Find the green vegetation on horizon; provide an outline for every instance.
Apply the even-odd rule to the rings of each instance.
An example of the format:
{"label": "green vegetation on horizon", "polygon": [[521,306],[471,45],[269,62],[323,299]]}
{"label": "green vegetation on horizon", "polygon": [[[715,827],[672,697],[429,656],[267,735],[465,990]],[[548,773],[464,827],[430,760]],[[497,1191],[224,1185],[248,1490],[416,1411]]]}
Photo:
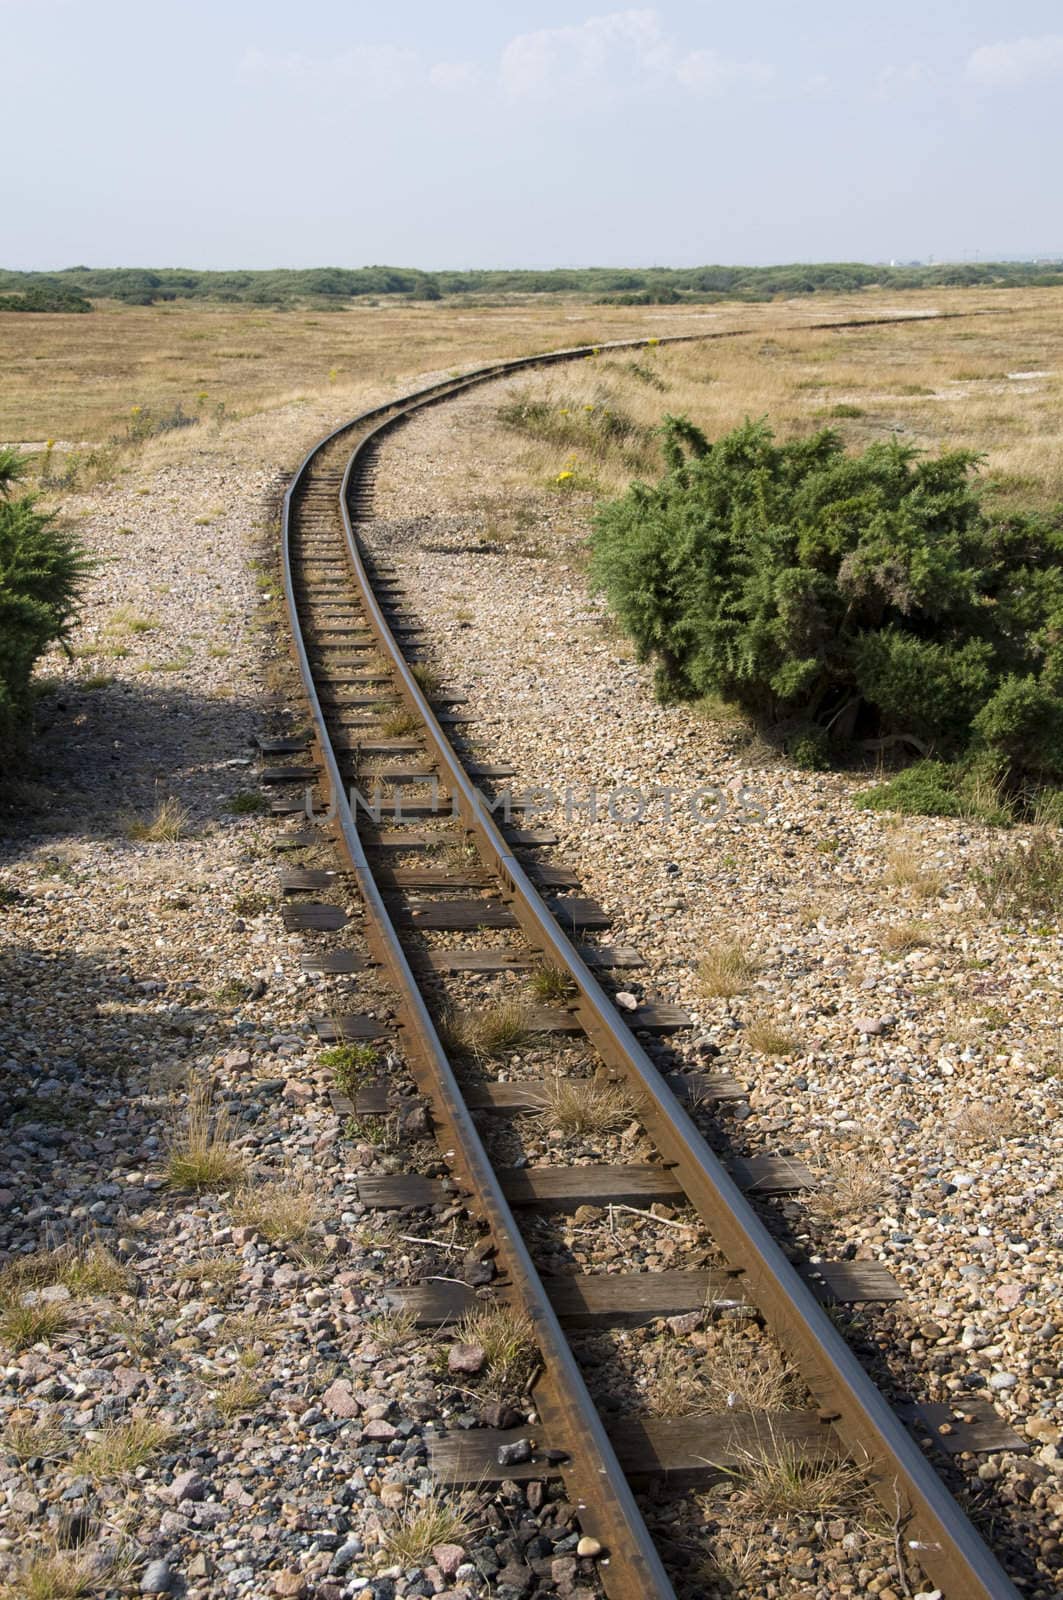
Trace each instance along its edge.
{"label": "green vegetation on horizon", "polygon": [[[1057,286],[1063,284],[1063,260],[892,266],[856,263],[794,264],[765,267],[713,266],[670,268],[503,269],[435,272],[389,267],[206,271],[171,268],[150,269],[73,267],[52,272],[23,272],[0,269],[0,310],[83,310],[85,297],[143,305],[182,298],[281,306],[304,302],[336,307],[356,298],[402,297],[419,300],[515,294],[580,293],[606,304],[674,304],[737,300],[764,301],[779,296],[851,292],[872,287],[896,290],[962,286],[987,287]],[[10,295],[22,296],[22,304],[4,301]]]}

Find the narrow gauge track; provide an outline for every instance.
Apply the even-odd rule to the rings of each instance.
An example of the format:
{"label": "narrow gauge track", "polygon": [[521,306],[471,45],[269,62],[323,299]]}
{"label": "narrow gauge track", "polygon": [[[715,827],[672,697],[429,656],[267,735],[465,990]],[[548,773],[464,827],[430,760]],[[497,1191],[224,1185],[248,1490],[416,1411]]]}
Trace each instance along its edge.
{"label": "narrow gauge track", "polygon": [[[898,1550],[951,1600],[1015,1600],[1017,1592],[901,1421],[875,1387],[822,1307],[832,1288],[829,1263],[811,1285],[774,1240],[731,1171],[717,1158],[595,974],[625,954],[574,942],[560,926],[595,925],[568,900],[551,909],[542,894],[545,875],[528,854],[550,836],[499,825],[473,779],[486,775],[463,763],[446,728],[461,721],[429,701],[404,653],[397,580],[378,562],[371,576],[354,531],[351,508],[368,495],[371,451],[384,434],[420,409],[522,369],[675,339],[625,341],[491,364],[369,411],[326,437],[309,453],[287,489],[282,516],[283,582],[295,656],[310,710],[312,733],[263,745],[267,755],[313,754],[312,762],[268,771],[267,781],[316,786],[328,805],[327,823],[363,904],[368,957],[394,991],[403,1056],[424,1099],[452,1181],[413,1177],[367,1180],[358,1193],[372,1205],[433,1205],[459,1197],[488,1230],[484,1251],[493,1253],[497,1287],[531,1318],[543,1365],[534,1393],[540,1417],[531,1461],[496,1464],[510,1436],[479,1429],[439,1441],[432,1463],[445,1482],[561,1476],[585,1532],[607,1552],[598,1571],[609,1600],[675,1600],[671,1584],[620,1461],[696,1466],[726,1470],[740,1465],[747,1450],[782,1438],[814,1458],[841,1454],[859,1465],[898,1532]],[[637,1198],[691,1205],[727,1266],[684,1286],[672,1273],[619,1284],[645,1318],[704,1305],[712,1276],[756,1312],[807,1385],[815,1410],[706,1419],[696,1438],[669,1422],[629,1419],[626,1450],[605,1430],[564,1332],[573,1310],[553,1302],[523,1237],[513,1208],[539,1203],[556,1208]],[[386,865],[390,850],[414,851],[446,837],[475,847],[481,870],[470,879],[496,896],[473,907],[445,900],[439,927],[512,926],[532,956],[568,974],[567,1026],[581,1029],[605,1075],[628,1085],[661,1162],[635,1169],[592,1167],[495,1170],[474,1119],[472,1106],[504,1111],[505,1092],[470,1095],[459,1084],[422,992],[426,974],[398,929],[418,922],[395,898],[399,884],[462,888],[461,874],[395,872]],[[449,834],[424,831],[434,806],[406,804],[403,825],[369,827],[352,812],[347,789],[387,760],[413,755],[416,766],[391,770],[395,783],[441,782],[454,809]],[[453,1321],[467,1308],[469,1290],[435,1285],[406,1297],[423,1326]],[[286,912],[290,927],[339,929],[347,919],[332,906],[294,901]],[[435,956],[436,970],[507,970],[497,949]],[[342,1015],[318,1021],[323,1037],[367,1038],[383,1032],[370,1017]],[[305,958],[308,971],[354,972],[366,958],[342,949]],[[398,702],[408,708],[415,733],[381,740],[378,719]],[[287,892],[315,891],[336,881],[335,873],[296,870],[282,876]],[[852,1301],[880,1297],[858,1285],[847,1295],[838,1264],[833,1298]],[[303,827],[281,841],[293,847],[323,843],[320,829]],[[573,1288],[586,1313],[598,1280],[583,1278]],[[303,803],[295,798],[274,808],[297,814]],[[820,326],[859,326],[889,318]]]}

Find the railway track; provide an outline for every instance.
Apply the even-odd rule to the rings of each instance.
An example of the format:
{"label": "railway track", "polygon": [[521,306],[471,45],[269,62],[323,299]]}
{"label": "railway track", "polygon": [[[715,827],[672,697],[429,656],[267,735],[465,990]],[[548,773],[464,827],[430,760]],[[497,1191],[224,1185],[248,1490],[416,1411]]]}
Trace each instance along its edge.
{"label": "railway track", "polygon": [[[791,1451],[810,1461],[843,1458],[857,1464],[895,1529],[898,1579],[907,1594],[917,1572],[949,1600],[1003,1600],[1018,1593],[927,1459],[931,1441],[951,1452],[1020,1445],[991,1415],[928,1406],[899,1417],[863,1370],[824,1306],[893,1298],[900,1292],[883,1271],[867,1263],[824,1263],[804,1271],[792,1264],[761,1218],[753,1196],[801,1189],[807,1178],[797,1163],[764,1159],[723,1165],[687,1108],[693,1096],[727,1096],[727,1082],[663,1075],[640,1036],[683,1026],[668,1006],[624,1013],[607,991],[609,975],[637,963],[637,954],[601,942],[602,910],[569,892],[576,880],[540,858],[552,836],[495,817],[484,791],[507,775],[461,756],[462,713],[415,664],[416,632],[402,622],[401,576],[363,554],[356,528],[371,496],[373,451],[384,435],[420,410],[515,370],[596,355],[586,347],[477,369],[366,413],[322,440],[303,461],[285,496],[282,521],[283,580],[293,648],[309,710],[310,731],[263,744],[267,780],[283,789],[275,810],[298,819],[280,841],[291,861],[333,839],[340,869],[286,865],[282,873],[288,926],[326,935],[303,957],[306,970],[334,975],[352,996],[376,984],[390,999],[367,1012],[337,1009],[315,1020],[322,1039],[369,1041],[399,1034],[401,1056],[429,1113],[438,1156],[427,1170],[360,1180],[359,1200],[381,1209],[463,1207],[483,1232],[461,1282],[430,1282],[394,1297],[423,1327],[454,1324],[485,1295],[503,1299],[529,1317],[541,1360],[534,1427],[472,1429],[436,1437],[430,1463],[445,1484],[561,1477],[609,1600],[667,1600],[675,1593],[631,1485],[642,1474],[688,1483],[740,1469],[754,1452]],[[459,1073],[439,1034],[447,981],[534,968],[552,973],[561,1005],[535,1011],[535,1030],[582,1044],[577,1072],[624,1086],[655,1153],[639,1164],[504,1167],[481,1129],[542,1104],[543,1085]],[[752,1308],[807,1388],[808,1404],[776,1413],[602,1421],[570,1343],[572,1329],[615,1326],[738,1305]],[[706,1272],[543,1278],[529,1245],[527,1217],[584,1206],[689,1207],[705,1227],[721,1264]],[[366,1116],[387,1115],[393,1086],[381,1079],[363,1086],[350,1109]],[[321,897],[340,888],[360,914]]]}

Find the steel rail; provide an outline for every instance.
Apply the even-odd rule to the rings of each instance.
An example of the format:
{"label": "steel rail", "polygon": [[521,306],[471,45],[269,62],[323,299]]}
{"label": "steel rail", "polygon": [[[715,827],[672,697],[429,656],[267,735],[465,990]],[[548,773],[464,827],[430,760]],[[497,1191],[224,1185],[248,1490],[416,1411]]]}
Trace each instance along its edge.
{"label": "steel rail", "polygon": [[352,814],[320,704],[300,624],[293,575],[291,530],[293,501],[316,452],[305,461],[285,496],[282,515],[283,580],[296,657],[333,798],[333,829],[365,903],[369,949],[387,973],[398,994],[404,1051],[419,1088],[431,1101],[434,1116],[452,1147],[447,1153],[471,1194],[471,1208],[483,1218],[519,1303],[529,1315],[544,1363],[544,1380],[536,1387],[536,1399],[546,1432],[571,1452],[571,1459],[558,1468],[580,1509],[581,1527],[601,1541],[605,1552],[600,1568],[607,1593],[616,1600],[675,1600],[674,1590],[484,1148],[373,877]]}
{"label": "steel rail", "polygon": [[[285,494],[282,518],[284,587],[294,646],[331,797],[332,826],[355,874],[369,913],[370,941],[402,998],[403,1020],[412,1044],[411,1067],[455,1149],[447,1153],[470,1188],[520,1296],[528,1299],[549,1377],[561,1381],[556,1401],[567,1438],[586,1441],[563,1475],[580,1480],[586,1526],[610,1544],[618,1566],[605,1576],[609,1594],[669,1600],[673,1592],[492,1169],[369,868],[324,720],[302,634],[291,566],[292,506],[315,458],[344,435],[365,428],[345,467],[339,498],[348,559],[371,630],[394,670],[401,697],[420,720],[465,827],[504,886],[504,895],[531,945],[570,974],[578,991],[571,1007],[606,1065],[638,1089],[641,1119],[748,1296],[800,1372],[820,1407],[821,1421],[834,1428],[854,1460],[862,1464],[885,1510],[896,1520],[912,1557],[950,1600],[1018,1600],[1018,1592],[694,1124],[540,897],[464,769],[404,658],[372,589],[352,527],[348,499],[352,476],[381,436],[417,411],[467,389],[520,370],[622,349],[759,332],[746,329],[615,341],[499,362],[438,382],[372,409],[335,429],[308,452]],[[792,331],[936,319],[920,316],[805,325]],[[621,1548],[614,1521],[618,1514],[630,1537],[631,1553]],[[636,1588],[614,1588],[629,1560]]]}

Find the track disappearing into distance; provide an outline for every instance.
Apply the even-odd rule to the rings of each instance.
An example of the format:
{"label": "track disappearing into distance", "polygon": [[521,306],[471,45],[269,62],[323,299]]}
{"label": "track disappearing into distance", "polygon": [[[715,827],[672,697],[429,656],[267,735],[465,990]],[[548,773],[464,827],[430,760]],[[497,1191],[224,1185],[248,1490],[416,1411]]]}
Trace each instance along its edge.
{"label": "track disappearing into distance", "polygon": [[[269,773],[273,781],[314,784],[328,807],[326,825],[363,905],[366,958],[344,951],[308,961],[310,970],[343,973],[370,962],[394,992],[403,1058],[430,1108],[433,1129],[453,1182],[413,1177],[358,1186],[370,1203],[430,1205],[458,1195],[482,1226],[498,1290],[530,1317],[543,1365],[534,1391],[540,1423],[514,1440],[531,1458],[491,1468],[507,1439],[460,1434],[465,1451],[438,1447],[433,1462],[444,1481],[562,1476],[584,1532],[604,1547],[598,1575],[610,1600],[674,1600],[674,1590],[634,1497],[616,1442],[598,1414],[566,1336],[563,1315],[540,1278],[514,1211],[544,1201],[534,1174],[566,1169],[532,1169],[515,1188],[514,1175],[493,1165],[424,995],[425,979],[401,934],[386,858],[403,827],[370,826],[350,808],[349,785],[405,749],[417,759],[403,781],[435,778],[448,795],[449,837],[471,845],[503,919],[521,935],[533,959],[567,974],[566,1011],[596,1054],[599,1073],[628,1087],[660,1160],[638,1179],[644,1205],[654,1188],[694,1208],[723,1259],[731,1296],[753,1307],[813,1396],[812,1409],[764,1417],[728,1415],[704,1430],[705,1466],[734,1471],[750,1449],[772,1448],[781,1437],[813,1458],[840,1454],[858,1465],[897,1531],[900,1565],[920,1569],[948,1600],[1015,1600],[1017,1592],[901,1421],[864,1371],[823,1308],[823,1298],[785,1255],[598,980],[610,958],[576,942],[577,914],[543,898],[543,875],[534,865],[535,834],[501,826],[454,746],[455,717],[423,689],[407,657],[407,632],[395,618],[399,576],[366,565],[351,512],[370,492],[372,451],[383,436],[422,409],[514,372],[648,345],[742,336],[744,329],[624,341],[495,363],[437,383],[365,413],[327,436],[304,458],[285,495],[282,518],[283,585],[294,653],[309,709],[310,733],[263,747],[276,755],[313,755],[309,763]],[[680,1441],[635,1417],[628,1435],[667,1464]],[[411,1300],[423,1324],[446,1323],[465,1306],[430,1294]],[[323,1037],[373,1037],[373,1022],[354,1014],[322,1019]],[[404,739],[380,740],[378,722],[384,709],[405,706],[413,732]],[[294,902],[289,926],[340,928],[317,903]],[[297,892],[323,886],[329,874],[288,873],[285,888]],[[610,1169],[577,1167],[584,1198],[593,1201],[592,1175],[599,1174],[608,1190]],[[306,823],[286,842],[311,847],[326,835]],[[921,318],[867,318],[812,326],[842,328]],[[410,850],[425,833],[405,821]],[[299,812],[297,800],[277,807]]]}

